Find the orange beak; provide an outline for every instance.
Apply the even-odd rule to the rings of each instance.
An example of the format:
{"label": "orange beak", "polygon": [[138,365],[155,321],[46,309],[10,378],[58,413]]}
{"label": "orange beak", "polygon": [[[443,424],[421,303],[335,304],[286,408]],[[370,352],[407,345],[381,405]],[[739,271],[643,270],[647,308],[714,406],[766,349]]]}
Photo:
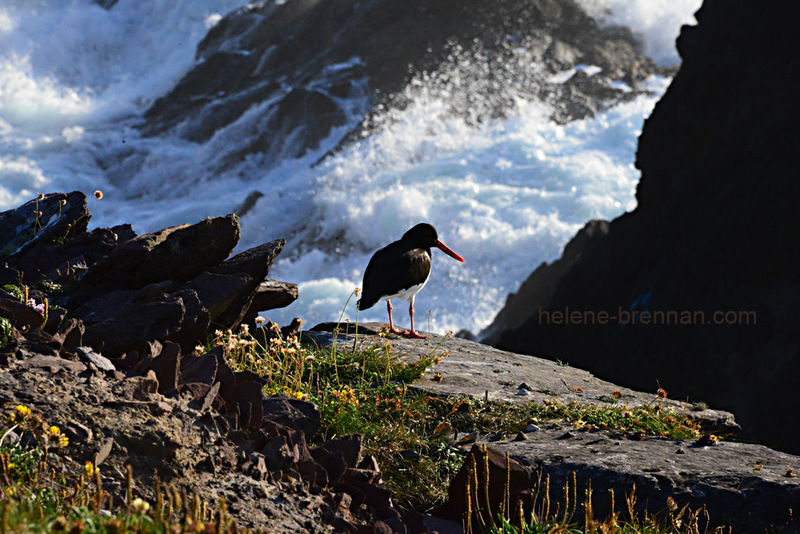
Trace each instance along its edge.
{"label": "orange beak", "polygon": [[451,257],[461,262],[465,262],[465,260],[459,255],[444,244],[444,243],[437,239],[434,244],[435,248],[436,247]]}

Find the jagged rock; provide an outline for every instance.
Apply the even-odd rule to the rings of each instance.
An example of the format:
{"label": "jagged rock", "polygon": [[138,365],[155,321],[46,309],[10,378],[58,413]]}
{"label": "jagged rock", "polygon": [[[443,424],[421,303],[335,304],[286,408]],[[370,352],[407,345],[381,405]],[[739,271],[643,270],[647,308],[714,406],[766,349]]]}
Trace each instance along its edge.
{"label": "jagged rock", "polygon": [[321,424],[321,418],[319,410],[315,404],[309,402],[291,398],[281,394],[263,399],[262,404],[264,418],[278,423],[285,426],[297,429],[303,432],[309,440],[315,436]]}
{"label": "jagged rock", "polygon": [[[544,430],[529,435],[529,440],[521,442],[510,441],[496,442],[489,446],[503,462],[506,450],[513,459],[541,470],[541,484],[549,476],[551,506],[564,506],[563,489],[567,481],[571,483],[574,472],[577,479],[577,495],[582,495],[590,479],[593,492],[593,506],[595,517],[605,517],[610,511],[609,489],[615,490],[617,511],[623,511],[624,492],[636,487],[636,510],[663,511],[667,506],[667,498],[672,496],[679,509],[688,504],[694,510],[705,507],[712,518],[726,518],[736,525],[737,532],[760,534],[769,524],[778,527],[789,521],[789,508],[795,508],[800,498],[800,482],[784,476],[787,469],[798,465],[800,458],[758,445],[746,443],[721,442],[713,447],[694,447],[687,443],[660,438],[647,438],[640,440],[618,439],[599,432],[577,432],[568,440],[555,440],[563,430]],[[787,531],[796,531],[798,525],[792,524]],[[531,487],[535,487],[536,475],[531,478]],[[683,450],[683,454],[676,454],[676,450]]]}
{"label": "jagged rock", "polygon": [[279,239],[247,250],[234,256],[211,270],[211,274],[222,275],[247,275],[251,281],[245,286],[246,291],[241,291],[227,308],[226,312],[219,317],[221,324],[237,326],[250,306],[257,290],[268,274],[274,260],[283,249],[286,240]]}
{"label": "jagged rock", "polygon": [[158,392],[159,388],[159,383],[154,371],[150,370],[143,376],[133,376],[125,379],[115,386],[114,391],[120,396],[126,399],[133,400],[146,401],[150,400],[152,396]]}
{"label": "jagged rock", "polygon": [[296,284],[268,279],[261,282],[253,295],[253,299],[242,320],[242,323],[247,324],[253,327],[255,319],[260,311],[282,308],[287,306],[295,301],[298,297],[298,289]]}
{"label": "jagged rock", "polygon": [[364,453],[363,438],[362,434],[352,434],[329,440],[320,446],[329,452],[333,453],[340,452],[345,461],[345,465],[349,470],[357,467],[361,461]]}
{"label": "jagged rock", "polygon": [[46,369],[53,373],[62,370],[69,371],[75,373],[80,373],[87,370],[87,366],[79,362],[76,362],[58,357],[26,353],[21,353],[22,360],[16,364],[21,368],[30,369]]}
{"label": "jagged rock", "polygon": [[[800,117],[800,103],[791,89],[800,79],[796,65],[800,44],[793,36],[796,3],[782,0],[763,6],[754,2],[727,3],[707,0],[696,14],[697,26],[684,26],[677,44],[684,63],[645,124],[639,142],[636,164],[642,171],[635,210],[612,221],[607,234],[555,280],[535,276],[536,284],[553,288],[545,294],[528,294],[526,305],[518,307],[523,322],[491,335],[494,345],[507,350],[556,358],[635,388],[649,388],[657,380],[676,397],[707,401],[734,411],[746,437],[800,453],[800,427],[785,424],[786,419],[800,410],[800,397],[790,394],[800,373],[800,288],[796,269],[800,246],[795,230],[800,226],[800,183],[797,179],[796,125]],[[606,312],[617,318],[624,313],[662,312],[662,324],[615,321],[611,324],[554,324],[540,321],[539,306],[547,313],[567,310]],[[667,312],[675,315],[670,324],[663,324]]]}
{"label": "jagged rock", "polygon": [[56,335],[58,332],[67,314],[67,310],[60,307],[52,307],[48,310],[48,314],[46,322],[42,327],[43,330],[52,335]]}
{"label": "jagged rock", "polygon": [[341,451],[329,451],[321,447],[318,447],[310,451],[312,457],[325,471],[328,483],[332,485],[336,484],[347,470],[347,463]]}
{"label": "jagged rock", "polygon": [[201,356],[197,356],[190,354],[181,358],[180,375],[180,381],[185,384],[198,383],[206,384],[210,386],[214,384],[217,372],[218,362],[218,354],[222,353],[222,347],[218,346]]}
{"label": "jagged rock", "polygon": [[88,224],[90,216],[87,208],[85,194],[76,191],[68,194],[56,193],[45,195],[40,199],[34,199],[15,209],[0,213],[0,258],[20,258],[34,245],[48,241],[61,240],[84,232]]}
{"label": "jagged rock", "polygon": [[[204,272],[194,279],[188,286],[197,293],[199,299],[209,312],[210,322],[228,328],[234,328],[239,325],[236,321],[236,316],[243,311],[239,305],[249,297],[253,291],[254,282],[252,278],[243,273],[239,273],[228,275],[215,274]],[[235,314],[228,311],[232,309],[237,309]],[[232,322],[226,322],[232,318]]]}
{"label": "jagged rock", "polygon": [[179,343],[184,351],[191,351],[197,343],[205,337],[210,323],[208,312],[203,308],[195,292],[191,290],[183,290],[170,293],[163,293],[164,284],[153,284],[142,289],[129,300],[119,306],[119,311],[111,318],[87,327],[84,337],[84,343],[112,356],[135,350],[142,353],[147,342],[159,340],[166,341],[170,340]]}
{"label": "jagged rock", "polygon": [[14,257],[13,261],[16,269],[24,272],[25,282],[29,284],[36,284],[43,276],[57,282],[68,284],[72,283],[80,269],[93,264],[101,258],[109,253],[118,245],[135,237],[135,233],[129,225],[122,225],[111,228],[101,228],[79,234],[61,242],[40,242],[27,249],[25,253]]}
{"label": "jagged rock", "polygon": [[565,247],[561,258],[550,264],[544,262],[523,282],[517,292],[508,295],[504,306],[490,325],[479,334],[482,342],[492,345],[496,344],[499,335],[506,330],[517,328],[530,317],[531,309],[531,303],[536,303],[544,308],[548,308],[558,282],[582,255],[585,249],[601,242],[603,237],[608,233],[609,225],[607,221],[592,220],[588,222],[570,241]]}
{"label": "jagged rock", "polygon": [[[455,521],[462,520],[467,510],[466,494],[468,480],[470,485],[470,492],[477,497],[478,502],[472,502],[472,510],[477,509],[499,511],[508,492],[511,510],[516,510],[520,504],[527,511],[530,503],[524,498],[529,497],[531,484],[531,469],[514,459],[508,458],[502,453],[488,446],[485,453],[480,445],[474,443],[461,468],[451,481],[449,486],[447,503],[438,510],[436,515]],[[488,481],[486,474],[486,463],[488,458]],[[487,508],[486,495],[489,499]],[[478,488],[474,486],[477,479]],[[485,491],[488,483],[488,493]]]}
{"label": "jagged rock", "polygon": [[177,388],[181,356],[181,347],[175,343],[165,342],[159,354],[153,358],[150,367],[155,373],[159,385],[158,392],[163,393]]}
{"label": "jagged rock", "polygon": [[261,427],[264,412],[262,405],[263,394],[261,390],[261,384],[256,382],[239,382],[237,381],[232,389],[226,392],[221,394],[226,403],[226,408],[229,413],[234,413],[238,415],[238,424],[240,429],[257,428]]}
{"label": "jagged rock", "polygon": [[67,318],[62,322],[57,331],[53,336],[56,341],[61,344],[61,353],[74,353],[77,348],[83,344],[83,335],[85,332],[85,327],[83,323],[80,319],[72,318]]}
{"label": "jagged rock", "polygon": [[239,238],[239,224],[236,215],[204,220],[193,225],[184,225],[167,228],[156,232],[135,237],[117,246],[111,253],[92,265],[79,281],[69,299],[69,305],[76,308],[92,299],[111,291],[139,289],[151,284],[167,280],[184,282],[222,262],[232,251]]}
{"label": "jagged rock", "polygon": [[99,369],[103,371],[115,371],[116,369],[113,363],[107,358],[99,354],[87,347],[77,347],[76,352],[80,359],[92,364]]}

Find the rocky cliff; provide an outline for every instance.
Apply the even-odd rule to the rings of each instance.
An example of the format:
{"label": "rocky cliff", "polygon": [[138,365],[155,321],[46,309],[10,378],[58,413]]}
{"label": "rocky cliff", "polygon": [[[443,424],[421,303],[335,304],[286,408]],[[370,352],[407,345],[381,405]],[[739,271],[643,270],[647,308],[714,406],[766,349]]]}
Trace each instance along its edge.
{"label": "rocky cliff", "polygon": [[[743,428],[742,436],[798,452],[800,431],[795,424],[800,398],[794,393],[800,370],[800,283],[797,273],[800,184],[796,175],[800,104],[795,91],[800,78],[800,42],[793,27],[799,7],[789,0],[772,2],[706,0],[696,15],[699,24],[683,28],[677,44],[684,64],[645,125],[635,161],[643,174],[637,190],[638,208],[611,222],[607,235],[596,235],[555,277],[546,293],[523,289],[509,301],[518,309],[516,324],[500,318],[489,330],[491,343],[504,349],[558,358],[633,387],[653,388],[657,380],[674,395],[709,402],[734,412]],[[541,267],[525,285],[535,290]],[[553,313],[570,311],[581,324]],[[600,312],[607,313],[606,324],[600,324]]]}
{"label": "rocky cliff", "polygon": [[[628,28],[600,28],[574,0],[549,0],[538,2],[441,1],[357,0],[336,1],[303,0],[288,2],[258,1],[227,14],[208,34],[197,48],[197,65],[147,111],[140,129],[147,135],[177,135],[198,143],[208,143],[216,136],[220,168],[229,168],[251,155],[264,155],[267,164],[314,149],[338,127],[346,128],[338,137],[346,142],[367,134],[375,125],[373,120],[385,106],[403,107],[405,89],[414,78],[440,76],[453,112],[475,121],[506,114],[520,97],[534,97],[554,104],[554,119],[565,121],[590,116],[605,105],[641,94],[641,82],[660,69],[638,50],[636,40]],[[581,64],[601,67],[601,75],[590,76],[580,71],[565,81],[553,81],[552,76]],[[247,139],[247,143],[232,150],[226,138]],[[623,80],[632,90],[626,92],[614,83]],[[517,64],[537,66],[517,69]]]}

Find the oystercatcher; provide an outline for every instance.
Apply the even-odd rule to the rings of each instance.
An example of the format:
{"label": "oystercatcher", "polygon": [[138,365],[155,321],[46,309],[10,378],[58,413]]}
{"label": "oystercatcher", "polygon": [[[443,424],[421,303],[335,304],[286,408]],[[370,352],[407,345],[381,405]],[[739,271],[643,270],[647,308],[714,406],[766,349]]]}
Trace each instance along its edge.
{"label": "oystercatcher", "polygon": [[[389,332],[413,338],[427,338],[414,331],[414,300],[416,295],[425,285],[430,275],[432,258],[431,247],[438,248],[451,257],[461,262],[465,260],[439,240],[436,229],[430,224],[420,223],[409,230],[398,240],[377,251],[370,260],[364,274],[362,296],[357,303],[359,310],[369,309],[380,300],[386,300],[389,319]],[[410,332],[398,330],[393,325],[391,299],[398,297],[408,301],[411,324]]]}

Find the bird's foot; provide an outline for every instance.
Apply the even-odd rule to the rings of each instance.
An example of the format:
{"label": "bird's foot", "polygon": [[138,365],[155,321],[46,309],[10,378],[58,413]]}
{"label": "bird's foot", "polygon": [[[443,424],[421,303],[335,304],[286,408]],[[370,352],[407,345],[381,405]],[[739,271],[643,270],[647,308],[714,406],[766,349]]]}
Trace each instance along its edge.
{"label": "bird's foot", "polygon": [[428,336],[425,336],[418,333],[412,330],[413,331],[407,332],[403,332],[401,335],[408,338],[424,339],[428,339]]}
{"label": "bird's foot", "polygon": [[388,332],[392,334],[405,336],[409,333],[408,332],[404,330],[399,330],[395,328],[393,327],[395,326],[391,326],[388,328]]}

